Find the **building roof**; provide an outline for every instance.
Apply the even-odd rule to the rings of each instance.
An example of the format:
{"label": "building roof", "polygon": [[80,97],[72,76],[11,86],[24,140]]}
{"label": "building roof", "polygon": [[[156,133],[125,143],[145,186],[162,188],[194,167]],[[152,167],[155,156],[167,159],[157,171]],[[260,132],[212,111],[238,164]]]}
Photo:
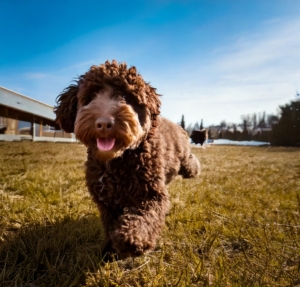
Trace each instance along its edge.
{"label": "building roof", "polygon": [[55,119],[55,115],[53,111],[53,106],[51,106],[33,99],[15,92],[0,86],[0,105],[2,105],[31,114],[54,121]]}

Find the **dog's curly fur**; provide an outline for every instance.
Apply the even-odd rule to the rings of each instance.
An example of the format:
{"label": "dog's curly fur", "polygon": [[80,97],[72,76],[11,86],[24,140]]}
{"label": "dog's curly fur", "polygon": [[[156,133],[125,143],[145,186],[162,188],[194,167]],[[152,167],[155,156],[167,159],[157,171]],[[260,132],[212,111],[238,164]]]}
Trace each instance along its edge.
{"label": "dog's curly fur", "polygon": [[114,60],[98,66],[92,66],[87,73],[79,77],[75,84],[68,87],[58,96],[55,110],[57,121],[63,130],[67,132],[75,132],[77,138],[87,146],[86,181],[88,189],[100,212],[105,235],[104,248],[105,252],[110,250],[118,253],[121,258],[138,256],[154,248],[157,238],[160,233],[165,221],[165,217],[169,209],[169,197],[166,185],[179,174],[186,178],[197,176],[200,172],[200,162],[191,154],[188,135],[181,127],[159,116],[161,102],[156,90],[143,80],[142,76],[138,74],[135,67],[127,68],[126,63],[118,63]]}

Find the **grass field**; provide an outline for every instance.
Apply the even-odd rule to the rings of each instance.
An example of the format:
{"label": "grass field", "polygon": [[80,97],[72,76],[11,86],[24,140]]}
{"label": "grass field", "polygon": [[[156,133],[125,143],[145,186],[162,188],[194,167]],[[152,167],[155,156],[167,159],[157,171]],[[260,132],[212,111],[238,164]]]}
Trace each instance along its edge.
{"label": "grass field", "polygon": [[90,199],[85,187],[83,166],[86,154],[84,146],[77,144],[63,144],[22,142],[20,143],[0,143],[0,286],[30,287],[47,286],[201,286],[300,286],[300,149],[287,148],[211,146],[205,149],[195,148],[194,152],[202,162],[202,173],[199,178],[188,180],[177,179],[169,187],[172,205],[171,211],[166,220],[166,226],[155,251],[134,260],[128,259],[107,263],[101,262],[101,230],[98,212]]}

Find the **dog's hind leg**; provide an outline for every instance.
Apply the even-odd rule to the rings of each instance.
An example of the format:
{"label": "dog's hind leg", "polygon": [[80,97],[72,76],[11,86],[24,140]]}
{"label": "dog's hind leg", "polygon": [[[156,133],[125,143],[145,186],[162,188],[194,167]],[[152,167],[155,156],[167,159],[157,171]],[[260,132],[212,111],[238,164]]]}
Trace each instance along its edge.
{"label": "dog's hind leg", "polygon": [[194,154],[190,154],[185,160],[181,162],[181,166],[179,172],[179,174],[183,176],[185,178],[189,178],[194,177],[199,175],[201,170],[200,162],[199,161]]}

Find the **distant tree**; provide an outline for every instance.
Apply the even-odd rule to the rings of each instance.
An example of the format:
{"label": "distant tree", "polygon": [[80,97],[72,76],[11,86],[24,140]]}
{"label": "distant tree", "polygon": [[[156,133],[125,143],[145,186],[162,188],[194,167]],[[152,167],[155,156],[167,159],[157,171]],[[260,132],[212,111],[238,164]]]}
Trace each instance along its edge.
{"label": "distant tree", "polygon": [[200,128],[199,123],[197,121],[194,126],[194,130],[199,130]]}
{"label": "distant tree", "polygon": [[184,115],[182,115],[181,122],[180,121],[180,125],[184,130],[185,128],[185,122]]}
{"label": "distant tree", "polygon": [[220,124],[221,129],[228,127],[227,126],[226,121],[224,120],[222,120]]}
{"label": "distant tree", "polygon": [[266,115],[265,111],[261,114],[260,112],[259,114],[258,127],[263,128],[265,128],[267,126],[266,123]]}
{"label": "distant tree", "polygon": [[246,115],[242,116],[243,123],[241,124],[243,125],[240,125],[243,129],[241,136],[241,139],[243,140],[247,140],[251,139],[249,137],[249,132],[248,130],[251,125],[252,125],[251,120],[251,116],[249,115]]}
{"label": "distant tree", "polygon": [[201,119],[200,130],[204,129],[203,128],[203,119]]}
{"label": "distant tree", "polygon": [[243,140],[249,140],[249,135],[248,128],[249,122],[246,121],[248,120],[244,120],[243,123],[243,129],[242,136]]}
{"label": "distant tree", "polygon": [[278,123],[273,125],[272,134],[271,145],[294,146],[300,146],[300,100],[297,99],[296,101],[291,101],[291,103],[284,106],[280,106],[280,117]]}
{"label": "distant tree", "polygon": [[271,114],[267,116],[267,125],[268,127],[272,127],[273,126],[279,122],[279,117],[280,116]]}
{"label": "distant tree", "polygon": [[218,132],[218,136],[220,139],[223,138],[224,134],[226,137],[227,133],[225,130],[227,126],[226,121],[224,120],[222,120],[220,124],[220,130]]}
{"label": "distant tree", "polygon": [[257,128],[263,128],[270,127],[272,126],[271,122],[272,123],[278,122],[278,117],[274,115],[267,115],[265,111],[261,113],[254,113],[251,115],[245,115],[241,116],[242,121],[243,121],[242,125],[239,126],[244,127],[244,120],[246,120],[248,128],[249,130],[250,126],[253,130]]}
{"label": "distant tree", "polygon": [[233,129],[233,135],[232,139],[234,140],[238,140],[238,134],[239,132],[237,130],[237,125],[235,124],[232,125]]}
{"label": "distant tree", "polygon": [[252,126],[253,130],[256,129],[257,125],[257,114],[255,113],[253,113],[252,117],[251,121],[252,119]]}
{"label": "distant tree", "polygon": [[189,124],[186,129],[185,129],[189,136],[192,134],[193,129],[192,124]]}
{"label": "distant tree", "polygon": [[241,126],[245,127],[244,126],[246,122],[247,127],[251,126],[252,122],[251,115],[248,114],[246,115],[241,116],[242,121],[242,125]]}

